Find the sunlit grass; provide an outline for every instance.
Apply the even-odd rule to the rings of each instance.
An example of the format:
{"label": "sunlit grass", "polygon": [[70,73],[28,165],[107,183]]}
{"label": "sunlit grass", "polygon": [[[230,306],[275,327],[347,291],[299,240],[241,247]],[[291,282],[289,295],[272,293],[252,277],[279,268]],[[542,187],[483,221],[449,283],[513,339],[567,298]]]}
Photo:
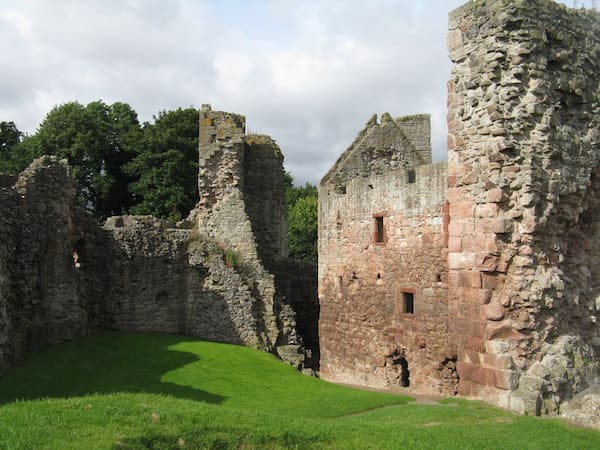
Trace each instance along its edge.
{"label": "sunlit grass", "polygon": [[106,333],[55,346],[35,355],[0,378],[0,449],[65,448],[81,449],[140,448],[237,448],[248,449],[307,448],[357,449],[370,448],[577,448],[600,448],[600,433],[568,426],[558,421],[516,416],[478,402],[454,401],[432,404],[417,404],[407,397],[351,389],[301,375],[271,355],[243,347],[197,341],[183,336]]}

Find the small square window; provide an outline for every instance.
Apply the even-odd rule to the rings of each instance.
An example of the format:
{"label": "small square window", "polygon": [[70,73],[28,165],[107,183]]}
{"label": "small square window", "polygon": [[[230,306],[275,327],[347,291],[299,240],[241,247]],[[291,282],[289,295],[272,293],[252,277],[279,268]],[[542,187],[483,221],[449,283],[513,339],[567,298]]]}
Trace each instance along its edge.
{"label": "small square window", "polygon": [[411,184],[416,182],[416,174],[414,170],[408,170],[408,183],[410,183]]}

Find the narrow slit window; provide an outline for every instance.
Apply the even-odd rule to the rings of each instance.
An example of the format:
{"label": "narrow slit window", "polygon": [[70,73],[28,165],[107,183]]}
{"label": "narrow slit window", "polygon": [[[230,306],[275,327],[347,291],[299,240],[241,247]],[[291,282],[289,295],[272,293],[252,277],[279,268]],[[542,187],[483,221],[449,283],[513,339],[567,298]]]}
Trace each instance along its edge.
{"label": "narrow slit window", "polygon": [[414,294],[409,292],[403,292],[404,313],[410,314],[414,314]]}
{"label": "narrow slit window", "polygon": [[376,217],[375,218],[375,242],[377,243],[381,243],[385,242],[384,216],[378,216]]}

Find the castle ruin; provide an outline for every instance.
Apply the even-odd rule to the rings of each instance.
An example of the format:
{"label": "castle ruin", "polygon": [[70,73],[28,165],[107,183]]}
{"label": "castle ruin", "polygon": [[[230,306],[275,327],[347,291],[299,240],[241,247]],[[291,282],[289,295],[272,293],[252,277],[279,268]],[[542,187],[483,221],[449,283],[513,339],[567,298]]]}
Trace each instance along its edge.
{"label": "castle ruin", "polygon": [[448,162],[432,164],[429,115],[372,117],[319,185],[319,255],[317,303],[315,267],[287,259],[282,156],[277,144],[267,136],[246,134],[244,116],[202,108],[200,112],[199,203],[187,219],[174,227],[149,216],[113,216],[101,227],[73,204],[73,189],[67,165],[53,157],[40,157],[16,179],[0,178],[0,373],[42,346],[106,329],[181,333],[200,338],[254,346],[274,353],[299,368],[320,365],[323,379],[395,390],[408,386],[416,392],[474,396],[521,413],[585,416],[580,406],[598,391],[600,332],[598,322],[600,307],[600,85],[600,21],[597,12],[570,9],[548,0],[474,0],[451,13],[448,46],[453,66],[448,88]]}
{"label": "castle ruin", "polygon": [[[3,177],[0,189],[0,233],[3,237],[0,247],[0,372],[13,365],[29,353],[41,347],[106,329],[130,331],[180,333],[204,339],[247,345],[270,351],[299,368],[310,367],[318,360],[316,284],[315,265],[287,260],[287,240],[285,220],[282,154],[273,139],[260,135],[246,136],[244,116],[215,111],[205,104],[200,115],[200,155],[199,184],[202,197],[188,219],[174,227],[150,216],[121,216],[108,218],[104,226],[99,226],[84,212],[73,205],[73,186],[66,163],[48,155],[37,160],[15,180]],[[297,327],[297,316],[303,324]],[[262,177],[267,170],[271,177]]]}
{"label": "castle ruin", "polygon": [[547,0],[507,1],[472,1],[450,14],[448,45],[453,66],[448,88],[448,163],[431,164],[427,142],[429,122],[427,116],[392,119],[388,114],[372,119],[321,182],[319,190],[319,273],[321,376],[334,381],[388,388],[409,386],[422,393],[457,393],[483,399],[518,412],[534,414],[564,414],[578,400],[577,393],[597,387],[599,371],[600,249],[600,76],[600,15],[594,11],[574,10]]}

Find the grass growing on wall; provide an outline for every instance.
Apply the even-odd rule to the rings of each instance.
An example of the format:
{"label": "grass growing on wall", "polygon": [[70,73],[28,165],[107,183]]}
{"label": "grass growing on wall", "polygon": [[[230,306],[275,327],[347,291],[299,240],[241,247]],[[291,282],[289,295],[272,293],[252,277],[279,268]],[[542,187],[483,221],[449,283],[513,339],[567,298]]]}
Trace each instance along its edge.
{"label": "grass growing on wall", "polygon": [[0,448],[21,449],[38,448],[61,449],[129,449],[218,448],[269,449],[292,448],[308,449],[421,448],[600,448],[600,433],[568,426],[558,421],[516,416],[477,402],[454,400],[428,404],[418,404],[405,397],[351,389],[301,375],[269,354],[244,347],[204,342],[173,335],[106,333],[59,345],[41,352],[0,378]]}

